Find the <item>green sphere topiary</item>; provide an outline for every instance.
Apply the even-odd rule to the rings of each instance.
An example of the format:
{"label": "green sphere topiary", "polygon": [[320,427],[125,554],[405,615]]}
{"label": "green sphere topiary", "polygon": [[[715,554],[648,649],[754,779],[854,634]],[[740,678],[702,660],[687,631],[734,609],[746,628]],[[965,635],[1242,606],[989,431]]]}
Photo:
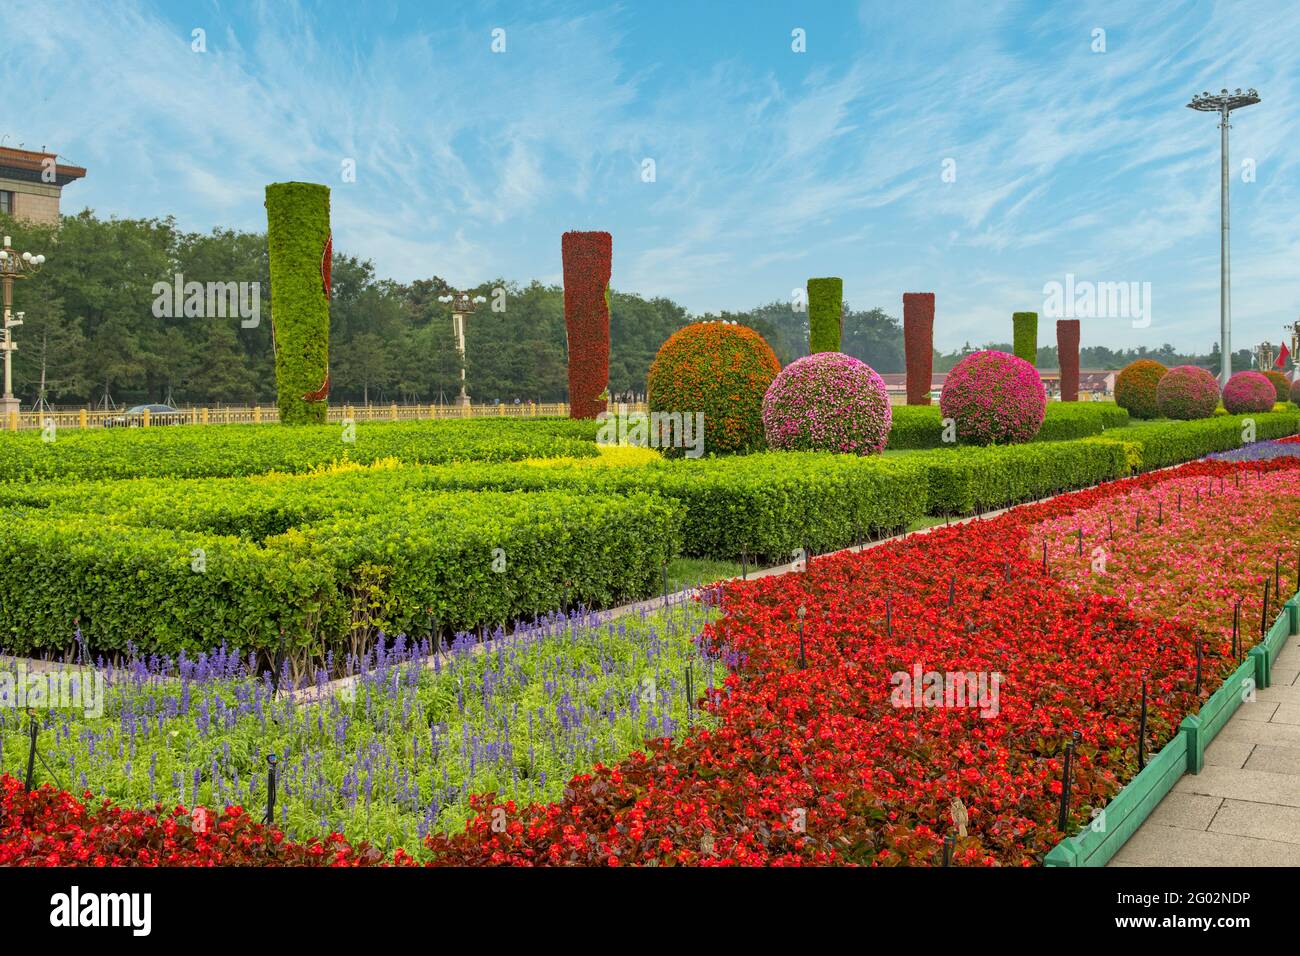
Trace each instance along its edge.
{"label": "green sphere topiary", "polygon": [[[703,414],[703,445],[705,453],[745,453],[765,448],[762,404],[765,393],[780,370],[780,364],[768,343],[752,328],[724,322],[701,322],[682,327],[664,342],[649,369],[647,387],[650,413]],[[682,454],[681,448],[664,448],[666,456]]]}
{"label": "green sphere topiary", "polygon": [[1220,399],[1220,391],[1215,377],[1206,369],[1189,365],[1172,368],[1161,378],[1157,388],[1157,402],[1160,414],[1167,418],[1182,420],[1204,419],[1213,416]]}
{"label": "green sphere topiary", "polygon": [[1159,411],[1156,394],[1159,383],[1168,370],[1164,365],[1156,361],[1147,359],[1139,359],[1124,368],[1117,377],[1115,387],[1115,401],[1118,406],[1127,410],[1132,418],[1149,419],[1159,416]]}

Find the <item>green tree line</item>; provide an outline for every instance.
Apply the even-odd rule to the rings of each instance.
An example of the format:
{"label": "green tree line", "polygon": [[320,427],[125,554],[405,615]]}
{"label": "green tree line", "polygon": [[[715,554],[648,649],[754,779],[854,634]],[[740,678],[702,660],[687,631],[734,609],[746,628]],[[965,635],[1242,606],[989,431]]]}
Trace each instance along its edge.
{"label": "green tree line", "polygon": [[[15,283],[15,309],[25,312],[25,325],[15,330],[19,348],[14,357],[15,391],[28,407],[43,398],[52,405],[97,406],[158,402],[177,404],[269,404],[274,401],[273,306],[264,233],[218,229],[206,234],[182,231],[173,219],[103,219],[88,210],[64,217],[57,229],[0,217],[0,224],[18,249],[45,253],[48,260],[40,275]],[[453,290],[439,276],[402,283],[377,276],[371,261],[336,251],[332,263],[331,338],[331,399],[336,402],[454,402],[460,386],[460,360],[455,347],[449,304],[438,300]],[[467,291],[487,299],[467,321],[465,373],[468,391],[475,402],[558,401],[567,399],[567,359],[562,288],[533,281],[526,286],[496,278]],[[746,311],[691,315],[672,299],[611,293],[610,392],[617,398],[643,395],[648,367],[662,342],[681,326],[697,319],[735,321],[752,326],[767,338],[783,365],[808,352],[808,314],[778,300]],[[172,285],[178,273],[187,283],[258,283],[260,321],[157,313],[155,284]],[[901,323],[880,309],[857,310],[845,302],[842,348],[882,372],[904,371]],[[1217,366],[1217,357],[1182,356],[1167,345],[1155,351],[1084,348],[1084,367],[1120,367],[1137,356]],[[944,371],[972,349],[936,354],[936,370]],[[1056,367],[1054,347],[1039,350],[1039,367]]]}

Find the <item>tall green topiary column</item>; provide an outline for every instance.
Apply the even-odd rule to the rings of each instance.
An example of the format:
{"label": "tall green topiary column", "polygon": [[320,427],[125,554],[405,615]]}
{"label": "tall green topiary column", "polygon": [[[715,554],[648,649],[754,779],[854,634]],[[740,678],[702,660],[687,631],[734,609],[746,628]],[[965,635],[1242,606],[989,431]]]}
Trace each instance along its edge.
{"label": "tall green topiary column", "polygon": [[829,277],[825,278],[810,278],[807,283],[810,336],[810,353],[840,351],[843,325],[842,306],[842,278]]}
{"label": "tall green topiary column", "polygon": [[1038,314],[1034,312],[1017,312],[1012,315],[1013,325],[1013,351],[1016,356],[1028,362],[1032,365],[1036,365],[1037,353],[1037,336]]}
{"label": "tall green topiary column", "polygon": [[285,424],[325,423],[329,389],[329,314],[332,247],[328,187],[310,183],[290,182],[267,185],[266,198],[273,334],[280,421]]}

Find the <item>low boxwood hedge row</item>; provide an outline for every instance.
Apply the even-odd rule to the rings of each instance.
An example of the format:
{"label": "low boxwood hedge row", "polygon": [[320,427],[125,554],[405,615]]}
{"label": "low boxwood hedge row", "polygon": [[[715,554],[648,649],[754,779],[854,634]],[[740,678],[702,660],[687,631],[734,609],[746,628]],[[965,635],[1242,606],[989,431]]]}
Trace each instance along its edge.
{"label": "low boxwood hedge row", "polygon": [[687,555],[718,558],[738,558],[742,551],[776,560],[803,546],[819,552],[846,546],[864,538],[904,527],[926,513],[927,496],[925,475],[907,459],[873,458],[818,453],[772,452],[745,456],[667,461],[635,468],[536,467],[524,464],[487,466],[475,464],[425,469],[428,487],[446,489],[531,491],[558,487],[603,495],[651,491],[681,502],[685,507],[684,548]]}
{"label": "low boxwood hedge row", "polygon": [[1288,410],[1242,415],[1219,415],[1213,418],[1190,421],[1157,421],[1139,422],[1115,434],[1114,438],[1136,446],[1140,461],[1138,468],[1143,471],[1163,467],[1202,457],[1212,452],[1228,450],[1240,447],[1253,429],[1255,440],[1275,439],[1295,434],[1300,424],[1300,411]]}
{"label": "low boxwood hedge row", "polygon": [[[1122,427],[1128,424],[1128,413],[1112,403],[1090,402],[1048,402],[1045,419],[1034,441],[1061,441],[1098,435],[1108,429]],[[937,406],[896,406],[893,410],[893,422],[887,447],[891,450],[910,450],[944,448],[942,417]]]}
{"label": "low boxwood hedge row", "polygon": [[443,421],[358,422],[350,432],[339,424],[287,427],[275,425],[186,426],[97,430],[61,430],[52,442],[43,441],[39,432],[0,433],[0,482],[58,478],[84,480],[142,477],[219,477],[263,474],[271,471],[303,472],[339,461],[368,463],[391,457],[405,463],[438,463],[456,461],[505,461],[536,457],[594,457],[595,422],[572,423],[559,419],[468,419]]}
{"label": "low boxwood hedge row", "polygon": [[[551,611],[565,603],[605,606],[654,594],[665,563],[681,551],[682,505],[658,495],[631,494],[611,498],[557,491],[526,495],[410,492],[395,481],[350,505],[341,500],[334,515],[256,539],[267,523],[249,537],[198,530],[213,513],[212,501],[224,493],[232,497],[224,518],[237,514],[238,483],[229,482],[188,513],[181,495],[159,500],[159,511],[105,512],[104,500],[139,492],[138,482],[82,484],[35,494],[23,503],[12,496],[0,514],[0,647],[19,653],[73,652],[77,626],[92,652],[193,653],[225,645],[272,655],[281,649],[302,663],[364,650],[380,631],[424,634],[435,620],[442,629],[465,629]],[[249,495],[247,515],[267,515],[266,496]],[[276,489],[284,500],[312,484],[285,482]],[[149,524],[165,511],[170,519],[165,527]],[[86,511],[76,512],[79,494]]]}
{"label": "low boxwood hedge row", "polygon": [[928,511],[937,515],[956,515],[1006,506],[1122,477],[1129,473],[1130,466],[1123,443],[1095,438],[1061,442],[1036,442],[1011,446],[965,447],[919,452],[907,459],[922,465],[928,480]]}

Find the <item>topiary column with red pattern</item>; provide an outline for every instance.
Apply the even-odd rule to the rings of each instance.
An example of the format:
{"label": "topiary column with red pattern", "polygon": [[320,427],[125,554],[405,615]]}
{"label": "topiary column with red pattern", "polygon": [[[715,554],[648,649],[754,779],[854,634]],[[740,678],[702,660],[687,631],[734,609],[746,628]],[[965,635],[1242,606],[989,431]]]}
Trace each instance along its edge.
{"label": "topiary column with red pattern", "polygon": [[606,394],[609,378],[610,331],[609,283],[612,267],[612,237],[610,233],[569,231],[562,236],[562,251],[565,319],[567,332],[570,417],[591,419],[606,410]]}
{"label": "topiary column with red pattern", "polygon": [[907,405],[929,405],[933,366],[933,328],[935,308],[935,293],[903,293],[903,317],[905,348]]}
{"label": "topiary column with red pattern", "polygon": [[1057,342],[1060,379],[1061,400],[1065,402],[1079,401],[1080,341],[1080,323],[1078,319],[1057,320]]}

